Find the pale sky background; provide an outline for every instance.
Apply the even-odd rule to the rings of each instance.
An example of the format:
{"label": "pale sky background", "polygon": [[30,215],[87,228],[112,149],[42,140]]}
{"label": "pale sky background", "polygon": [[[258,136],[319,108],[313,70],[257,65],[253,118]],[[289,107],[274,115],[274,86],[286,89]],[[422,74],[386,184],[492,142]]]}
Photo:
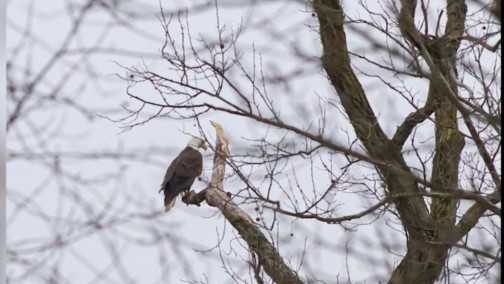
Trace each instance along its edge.
{"label": "pale sky background", "polygon": [[[0,139],[5,142],[6,134],[5,130],[6,120],[6,98],[5,94],[6,86],[5,66],[6,54],[6,34],[5,23],[6,7],[3,1],[0,6],[0,91],[0,116]],[[6,262],[6,226],[5,222],[6,218],[6,162],[5,164],[6,159],[5,144],[0,145],[0,209],[0,228],[3,228],[0,233],[0,263],[5,264]],[[4,283],[6,275],[6,266],[1,264],[0,273],[0,283]]]}
{"label": "pale sky background", "polygon": [[[143,219],[129,221],[113,230],[82,236],[74,231],[78,223],[89,217],[83,208],[76,208],[71,199],[71,191],[89,191],[89,201],[98,210],[106,208],[117,216],[128,219],[133,214],[143,214],[162,209],[162,197],[157,191],[167,165],[189,140],[181,131],[197,134],[197,128],[190,122],[157,119],[123,132],[120,124],[95,116],[90,119],[74,110],[60,108],[35,112],[31,117],[33,123],[48,126],[40,135],[47,139],[44,145],[31,138],[19,144],[19,134],[29,135],[26,124],[8,134],[8,151],[20,152],[44,148],[50,151],[111,151],[119,149],[125,153],[133,152],[145,154],[147,162],[127,161],[119,163],[107,159],[86,161],[70,160],[63,165],[65,169],[80,177],[96,177],[111,173],[119,175],[116,181],[103,183],[98,180],[88,185],[75,185],[66,180],[53,180],[41,161],[13,161],[8,163],[8,188],[13,192],[34,193],[32,206],[47,214],[51,221],[41,220],[29,210],[16,211],[12,203],[8,203],[8,243],[27,250],[39,241],[59,233],[63,236],[78,236],[78,240],[62,250],[47,250],[36,257],[41,264],[32,269],[44,271],[44,261],[61,263],[61,274],[71,283],[183,283],[206,280],[210,283],[234,283],[222,267],[220,256],[230,260],[233,270],[245,273],[246,254],[231,227],[216,210],[207,206],[188,207],[178,200],[173,211],[156,218],[165,237],[162,250],[150,244],[149,220]],[[280,241],[280,251],[292,268],[302,267],[302,275],[326,281],[317,283],[347,283],[349,274],[353,283],[365,283],[370,277],[387,278],[399,260],[404,241],[402,236],[391,229],[380,232],[381,228],[398,226],[386,217],[372,225],[356,227],[350,231],[339,226],[280,217],[281,223],[273,232]],[[102,22],[110,20],[110,15],[94,12],[87,20],[84,30],[71,46],[87,46],[105,36],[102,47],[117,48],[147,53],[143,56],[129,57],[104,52],[83,61],[79,54],[68,56],[49,73],[48,81],[56,85],[70,69],[75,67],[62,92],[99,114],[119,119],[126,113],[118,111],[124,103],[135,104],[125,98],[126,83],[115,75],[125,75],[124,66],[139,66],[143,63],[152,70],[167,71],[166,65],[146,54],[158,55],[161,47],[162,33],[160,22],[153,17],[159,13],[156,1],[143,1],[150,6],[130,5],[131,1],[118,1],[121,8],[140,13],[152,13],[152,18],[137,21],[133,30],[117,27],[103,35]],[[47,50],[58,46],[69,27],[61,1],[41,1],[17,0],[8,2],[7,49],[15,46],[24,27],[31,24],[34,37],[28,50],[33,55],[19,54],[15,62],[31,64],[36,71],[47,61]],[[227,31],[235,30],[248,15],[275,16],[275,20],[264,28],[273,28],[281,35],[288,34],[288,41],[295,42],[315,56],[319,54],[320,44],[311,10],[303,4],[277,2],[250,10],[239,7],[220,10],[220,19]],[[301,102],[313,113],[318,107],[313,98],[318,95],[336,101],[336,97],[322,70],[314,65],[311,73],[293,83],[291,91],[278,86],[269,86],[270,94],[278,94],[278,105],[290,123],[304,127],[316,123],[316,116],[308,118],[297,115],[292,105]],[[397,125],[412,109],[405,104],[394,104],[395,96],[383,90],[378,80],[367,79],[362,82],[379,120],[388,136],[394,132]],[[242,36],[238,43],[244,50],[244,61],[250,60],[253,44],[259,51],[268,48],[262,59],[266,67],[276,64],[285,72],[296,67],[293,55],[272,36],[264,36],[256,30]],[[219,115],[205,117],[221,122],[231,141],[231,150],[246,151],[251,145],[243,138],[258,138],[268,131],[249,122]],[[189,17],[192,34],[214,39],[216,35],[215,9]],[[336,141],[347,145],[349,132],[353,138],[353,131],[340,113],[335,109],[328,114],[330,135]],[[335,198],[342,203],[340,215],[355,213],[370,205],[367,201],[349,193],[340,193]],[[110,260],[107,242],[113,242],[119,249],[117,255],[132,278],[124,279],[117,270],[108,271]],[[18,266],[8,266],[8,272],[19,277],[21,283],[44,283],[32,273],[24,273]],[[351,50],[371,52],[361,37],[347,35]],[[222,237],[223,253],[231,247],[240,253],[221,256],[213,249]],[[362,13],[353,1],[345,1],[345,12],[352,14]],[[171,10],[174,5],[186,5],[191,1],[162,1],[165,10]],[[212,161],[208,152],[205,157],[204,176],[209,177]],[[158,260],[165,257],[171,272],[165,276]],[[410,84],[419,90],[425,89],[425,82],[411,80]],[[353,60],[363,73],[377,71],[369,66],[362,66]],[[210,137],[214,137],[207,119],[202,124]],[[136,88],[136,92],[149,96],[150,88]],[[32,24],[26,20],[31,6],[34,17]],[[196,181],[192,189],[201,190],[205,184]],[[327,177],[320,176],[320,187],[326,187]],[[226,184],[226,190],[233,191],[234,179]],[[94,279],[97,270],[103,272],[102,279]],[[431,137],[432,133],[426,132],[417,139]],[[370,219],[362,219],[351,224],[364,224]],[[353,254],[345,260],[345,247]],[[366,175],[365,168],[353,175]],[[189,274],[184,265],[192,267],[193,274]],[[286,97],[287,91],[300,96]],[[254,218],[253,205],[247,208]],[[90,72],[96,72],[93,80],[89,80]],[[308,177],[310,173],[301,171],[299,175]],[[301,263],[304,249],[309,252]],[[180,253],[185,256],[187,263],[181,261]],[[432,145],[432,141],[426,141],[426,147]],[[388,245],[392,251],[383,252]],[[31,240],[21,245],[20,240]]]}

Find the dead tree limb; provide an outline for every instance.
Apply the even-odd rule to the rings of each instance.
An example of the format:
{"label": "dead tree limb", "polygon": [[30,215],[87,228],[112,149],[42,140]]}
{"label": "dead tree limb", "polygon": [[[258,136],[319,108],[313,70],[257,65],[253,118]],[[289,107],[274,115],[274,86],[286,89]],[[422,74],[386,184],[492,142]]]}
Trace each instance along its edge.
{"label": "dead tree limb", "polygon": [[215,129],[217,135],[212,175],[208,188],[198,193],[191,191],[186,194],[182,199],[184,203],[200,206],[201,202],[205,201],[209,206],[218,208],[224,216],[238,232],[248,245],[251,250],[257,255],[265,271],[275,283],[282,284],[297,284],[303,283],[295,271],[288,266],[280,255],[277,250],[256,225],[250,216],[233,202],[230,194],[223,191],[223,182],[225,170],[225,161],[229,154],[228,146],[228,142],[224,135],[223,129],[218,123],[212,122],[212,125]]}

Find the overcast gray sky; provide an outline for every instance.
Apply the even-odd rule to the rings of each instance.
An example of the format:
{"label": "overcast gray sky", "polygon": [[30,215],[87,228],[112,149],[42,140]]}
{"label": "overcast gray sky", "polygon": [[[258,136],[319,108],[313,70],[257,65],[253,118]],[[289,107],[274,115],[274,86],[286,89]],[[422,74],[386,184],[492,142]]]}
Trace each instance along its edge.
{"label": "overcast gray sky", "polygon": [[[246,275],[247,252],[230,226],[214,208],[187,206],[179,201],[171,212],[146,218],[145,214],[158,214],[162,209],[162,197],[157,192],[166,167],[189,139],[183,132],[199,134],[194,122],[158,118],[130,129],[121,128],[128,123],[111,121],[102,117],[118,119],[126,115],[122,106],[132,107],[136,104],[125,96],[127,83],[116,75],[126,75],[125,67],[146,65],[151,70],[169,73],[167,64],[158,59],[163,37],[156,1],[107,1],[118,4],[117,9],[137,14],[136,21],[125,20],[111,12],[95,11],[84,18],[85,24],[70,44],[71,52],[50,69],[39,89],[41,96],[61,83],[61,96],[70,98],[93,113],[82,111],[80,106],[46,106],[45,101],[33,101],[27,119],[9,131],[7,148],[10,153],[73,153],[110,152],[139,155],[119,161],[107,158],[83,159],[71,155],[61,158],[61,167],[70,177],[58,177],[51,166],[56,160],[48,158],[21,159],[11,157],[8,163],[8,186],[10,195],[7,209],[8,245],[23,251],[30,264],[22,265],[18,263],[8,266],[8,273],[22,283],[39,283],[52,272],[45,269],[59,263],[61,279],[69,283],[181,283],[192,281],[215,283],[234,283],[225,270],[231,268]],[[372,276],[386,279],[399,260],[404,236],[390,228],[400,227],[387,217],[369,226],[356,226],[350,231],[341,226],[282,218],[272,234],[279,239],[281,253],[293,268],[301,267],[301,273],[332,283],[343,282],[363,283]],[[252,64],[253,47],[260,51],[266,71],[275,72],[274,66],[283,68],[277,72],[287,73],[297,67],[289,43],[296,43],[312,56],[318,56],[321,50],[315,22],[307,5],[296,2],[272,1],[273,3],[252,8],[236,6],[219,10],[221,24],[227,33],[239,30],[240,22],[272,18],[270,22],[245,32],[238,42],[245,62]],[[71,27],[65,4],[84,1],[47,1],[18,0],[8,1],[7,32],[7,53],[16,66],[12,74],[16,80],[31,76],[44,67]],[[292,106],[300,103],[314,114],[318,106],[314,97],[334,98],[333,92],[317,62],[306,66],[310,72],[292,82],[289,90],[280,84],[269,86],[269,92],[278,96],[277,105],[292,123],[304,127],[316,124],[317,116],[300,116]],[[392,134],[398,123],[412,110],[406,103],[398,103],[393,94],[381,92],[380,81],[367,78],[363,84],[379,120],[387,134]],[[252,145],[247,139],[260,138],[270,131],[247,121],[214,114],[202,122],[208,136],[214,137],[208,121],[212,119],[222,123],[231,142],[231,150],[246,152]],[[192,35],[213,39],[217,37],[216,9],[210,8],[189,17]],[[331,135],[336,142],[348,144],[355,135],[341,113],[335,108],[329,115]],[[369,205],[369,201],[351,193],[337,194],[337,201],[341,203],[341,214],[357,212]],[[117,222],[96,233],[82,224],[107,211],[102,220]],[[372,53],[362,37],[352,36],[349,45],[352,50]],[[71,240],[56,250],[38,247],[51,244],[56,235]],[[345,1],[345,11],[351,15],[363,13],[354,1]],[[175,6],[189,5],[190,1],[161,1],[166,11],[174,10]],[[211,169],[211,155],[206,153],[203,177],[209,178]],[[426,82],[410,80],[409,84],[419,91],[426,86]],[[134,88],[136,93],[148,96],[153,90],[147,87]],[[308,166],[299,166],[299,177],[310,177]],[[77,206],[75,191],[87,199],[85,205]],[[102,48],[91,55],[86,54],[84,47],[95,46]],[[236,176],[226,183],[226,190],[233,191],[236,180]],[[426,139],[433,134],[427,130],[419,135],[419,139]],[[363,66],[358,72],[375,72],[372,67]],[[321,187],[330,181],[321,174],[319,180]],[[363,167],[355,176],[365,175],[370,172]],[[345,164],[345,157],[337,157],[335,164]],[[197,181],[193,187],[199,191],[205,184]],[[255,217],[254,205],[244,206]],[[364,219],[351,224],[364,224],[370,220]],[[344,260],[345,250],[352,256]],[[30,32],[29,40],[20,40]],[[103,28],[108,23],[114,23],[111,28]],[[432,141],[425,141],[426,147],[432,145]],[[125,51],[138,53],[125,56]],[[162,242],[153,238],[157,233]],[[383,234],[378,242],[374,237]],[[222,258],[229,267],[223,267]],[[311,183],[308,178],[301,183]],[[110,51],[120,49],[123,53]]]}

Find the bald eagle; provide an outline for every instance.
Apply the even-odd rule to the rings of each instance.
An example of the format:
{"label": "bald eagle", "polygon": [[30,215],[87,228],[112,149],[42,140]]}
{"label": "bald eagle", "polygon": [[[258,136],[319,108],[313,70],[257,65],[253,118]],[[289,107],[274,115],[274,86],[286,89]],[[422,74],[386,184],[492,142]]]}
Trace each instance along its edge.
{"label": "bald eagle", "polygon": [[176,198],[182,191],[189,191],[194,181],[202,172],[202,155],[199,149],[207,150],[207,146],[204,140],[196,137],[193,137],[187,145],[171,163],[167,170],[159,192],[164,191],[164,199],[165,211],[169,210],[174,206]]}

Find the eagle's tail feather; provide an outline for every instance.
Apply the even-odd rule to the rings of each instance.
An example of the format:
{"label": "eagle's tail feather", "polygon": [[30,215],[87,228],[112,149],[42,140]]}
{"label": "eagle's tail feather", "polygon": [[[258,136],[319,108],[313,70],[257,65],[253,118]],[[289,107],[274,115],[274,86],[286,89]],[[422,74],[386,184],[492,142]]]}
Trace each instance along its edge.
{"label": "eagle's tail feather", "polygon": [[175,204],[176,200],[176,198],[174,198],[170,201],[168,202],[170,203],[166,203],[165,201],[165,212],[166,212],[173,208]]}
{"label": "eagle's tail feather", "polygon": [[165,192],[164,202],[165,208],[165,212],[169,211],[170,209],[174,207],[176,201],[177,195],[175,195],[168,193]]}

